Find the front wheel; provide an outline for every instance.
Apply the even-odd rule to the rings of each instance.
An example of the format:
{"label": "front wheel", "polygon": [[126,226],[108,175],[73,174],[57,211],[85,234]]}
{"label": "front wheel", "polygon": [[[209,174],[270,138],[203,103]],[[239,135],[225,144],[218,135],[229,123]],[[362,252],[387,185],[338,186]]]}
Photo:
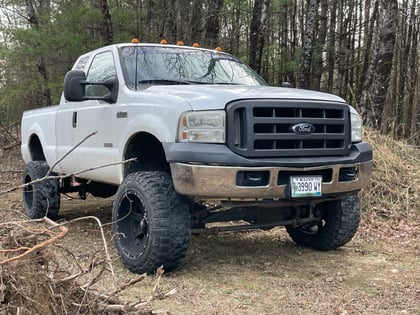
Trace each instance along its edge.
{"label": "front wheel", "polygon": [[156,171],[135,172],[126,177],[117,192],[113,207],[113,231],[115,235],[115,243],[118,253],[126,267],[136,273],[154,273],[162,264],[165,271],[169,272],[178,267],[181,261],[185,256],[188,248],[190,237],[190,214],[188,202],[174,191],[171,177],[168,173]]}
{"label": "front wheel", "polygon": [[326,202],[316,206],[321,207],[322,217],[318,224],[304,225],[298,227],[286,226],[286,229],[289,235],[298,245],[324,251],[335,249],[342,246],[350,241],[356,232],[360,222],[360,203],[357,195],[351,195],[338,200]]}

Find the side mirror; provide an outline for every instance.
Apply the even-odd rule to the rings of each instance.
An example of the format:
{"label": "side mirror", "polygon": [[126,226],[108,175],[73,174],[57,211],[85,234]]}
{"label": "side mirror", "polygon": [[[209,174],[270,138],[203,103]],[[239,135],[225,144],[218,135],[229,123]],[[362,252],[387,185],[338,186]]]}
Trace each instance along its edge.
{"label": "side mirror", "polygon": [[[101,100],[105,101],[109,103],[114,103],[117,101],[118,93],[118,82],[117,78],[108,80],[103,82],[90,82],[86,81],[86,75],[83,71],[77,70],[72,70],[67,73],[64,79],[64,96],[67,101],[71,101],[78,102],[88,100]],[[109,92],[102,96],[90,95],[86,95],[86,86],[102,86]]]}

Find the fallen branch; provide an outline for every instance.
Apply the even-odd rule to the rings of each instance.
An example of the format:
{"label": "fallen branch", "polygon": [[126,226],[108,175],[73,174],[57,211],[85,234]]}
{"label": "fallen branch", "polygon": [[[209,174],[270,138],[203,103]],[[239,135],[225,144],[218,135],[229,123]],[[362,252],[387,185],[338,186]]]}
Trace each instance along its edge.
{"label": "fallen branch", "polygon": [[[70,253],[80,270],[71,272],[72,268],[67,267],[59,268],[59,260],[55,261],[54,256],[57,252],[56,250],[46,253],[41,250],[68,231],[63,225],[86,219],[93,219],[102,227],[98,218],[86,217],[58,224],[46,218],[40,219],[0,223],[0,231],[7,232],[2,235],[12,235],[12,239],[4,238],[5,244],[13,244],[18,240],[24,240],[24,236],[34,232],[34,240],[39,243],[33,247],[27,246],[25,242],[21,245],[25,247],[25,256],[34,251],[40,252],[36,257],[29,256],[22,263],[16,260],[25,257],[20,255],[6,261],[4,265],[0,265],[2,272],[0,276],[0,282],[5,284],[4,291],[8,301],[12,301],[10,305],[20,305],[37,313],[43,314],[47,309],[44,305],[54,305],[63,310],[62,314],[91,314],[93,309],[97,313],[118,314],[122,313],[139,314],[168,314],[168,310],[164,309],[151,311],[151,302],[158,299],[164,299],[176,293],[175,289],[162,293],[160,289],[160,282],[164,273],[163,268],[159,268],[156,274],[150,295],[144,298],[140,297],[130,302],[122,302],[119,296],[123,291],[137,284],[147,278],[146,273],[122,283],[113,286],[109,293],[100,290],[96,287],[108,271],[109,256],[105,259],[101,258],[97,260],[99,252],[95,253],[89,266],[82,267],[79,263],[79,259],[65,248],[66,256]],[[50,224],[44,228],[30,225],[27,223],[45,223]],[[45,292],[42,302],[38,299],[37,292]],[[56,269],[51,268],[51,262],[55,262]],[[18,228],[22,233],[12,233]],[[59,229],[60,233],[53,232],[52,229]],[[85,284],[80,282],[89,277]],[[47,240],[43,241],[49,235],[53,236]],[[59,243],[54,245],[62,248]],[[13,226],[14,230],[10,230]],[[42,268],[38,267],[42,264]]]}
{"label": "fallen branch", "polygon": [[[104,300],[102,304],[102,310],[109,312],[137,312],[143,310],[147,306],[153,301],[157,299],[164,299],[173,295],[176,294],[177,290],[173,289],[168,292],[164,294],[160,292],[160,284],[161,278],[164,273],[163,267],[161,265],[156,272],[154,284],[152,288],[151,295],[143,301],[132,303],[121,304],[115,303],[116,300],[110,300],[116,295],[120,293],[127,288],[145,279],[147,275],[143,274],[121,285],[115,290],[108,295],[101,294],[97,296]],[[156,313],[165,314],[167,313],[167,310],[161,310]],[[113,304],[109,304],[109,302],[115,302]]]}
{"label": "fallen branch", "polygon": [[57,165],[73,152],[74,150],[82,144],[88,139],[97,133],[96,131],[83,138],[79,143],[78,143],[74,146],[65,154],[52,165],[49,169],[47,173],[44,177],[40,178],[28,183],[15,187],[13,187],[9,189],[4,191],[0,191],[0,195],[12,192],[19,189],[44,181],[50,178],[52,171],[55,167]]}
{"label": "fallen branch", "polygon": [[[59,228],[61,232],[42,242],[28,249],[26,248],[25,252],[19,255],[9,258],[0,261],[0,265],[2,265],[21,259],[26,256],[33,252],[34,252],[46,247],[51,244],[62,238],[68,233],[68,229],[66,227],[62,226],[58,227],[56,223],[46,217],[42,219],[42,220],[49,224]],[[12,248],[11,252],[15,252],[17,250],[13,249]]]}
{"label": "fallen branch", "polygon": [[[117,295],[128,288],[146,279],[147,275],[143,274],[119,285],[113,284],[111,294],[96,293],[95,286],[108,270],[111,274],[114,281],[115,276],[111,259],[102,223],[97,217],[87,216],[58,224],[45,217],[41,219],[27,220],[0,223],[0,230],[5,231],[7,247],[15,247],[0,249],[1,258],[0,267],[15,270],[17,275],[21,269],[15,269],[27,265],[17,261],[26,257],[26,262],[32,262],[30,268],[36,268],[30,274],[40,280],[39,285],[37,281],[29,282],[24,278],[20,278],[11,273],[7,281],[8,285],[11,289],[10,296],[17,296],[12,292],[20,292],[22,286],[31,288],[22,296],[24,304],[43,314],[43,305],[48,305],[56,302],[66,313],[81,314],[88,310],[94,309],[106,312],[125,312],[142,313],[150,307],[150,302],[156,299],[161,299],[175,294],[176,290],[172,290],[163,295],[160,289],[160,281],[164,272],[162,268],[158,270],[153,288],[150,296],[134,303],[122,303]],[[41,251],[65,236],[68,232],[66,225],[82,220],[94,220],[99,226],[103,243],[104,250],[101,255],[105,254],[105,258],[101,257],[97,260],[99,252],[94,253],[91,263],[88,267],[80,265],[76,256],[70,252],[79,270],[58,269],[58,261],[54,261],[59,275],[57,281],[49,268],[47,263],[51,263],[50,252],[45,253]],[[63,175],[52,175],[57,165],[66,158],[78,147],[89,138],[97,133],[94,132],[83,139],[52,165],[45,176],[28,183],[13,187],[4,191],[0,191],[0,195],[8,193],[50,179],[56,179],[61,180],[106,167],[128,163],[138,159],[134,158],[119,162],[114,162],[86,169]],[[41,284],[47,286],[46,293],[53,286],[60,289],[59,293],[45,295],[45,304],[38,302],[32,294]],[[27,223],[37,223],[43,222],[52,226],[42,229],[28,227]],[[20,237],[12,232],[5,230],[11,226],[16,226],[20,231]],[[43,263],[48,274],[42,270],[38,272],[38,259],[42,259]],[[80,279],[84,279],[84,275],[91,278],[86,284],[80,285]],[[35,252],[39,253],[39,257],[27,256]],[[0,276],[0,285],[3,281],[2,276]],[[3,255],[15,256],[7,258]],[[60,243],[55,245],[60,247]]]}
{"label": "fallen branch", "polygon": [[0,191],[0,195],[6,194],[26,187],[32,185],[42,182],[49,179],[56,179],[60,180],[71,177],[75,176],[91,171],[111,166],[125,164],[137,160],[137,158],[132,158],[130,159],[118,162],[113,162],[111,163],[89,168],[72,173],[64,175],[47,176],[47,175],[43,177],[21,185],[10,188],[6,190]]}
{"label": "fallen branch", "polygon": [[16,147],[20,146],[21,142],[20,141],[16,141],[18,142],[15,142],[1,148],[1,150],[6,151],[13,149]]}
{"label": "fallen branch", "polygon": [[93,216],[84,216],[86,217],[76,218],[71,220],[63,223],[57,224],[56,222],[56,226],[62,226],[67,225],[74,222],[85,220],[93,220],[98,224],[101,234],[101,236],[103,243],[106,259],[110,267],[110,270],[113,277],[115,276],[113,269],[112,262],[111,258],[108,251],[108,246],[106,241],[102,223],[101,222],[97,217]]}
{"label": "fallen branch", "polygon": [[[13,224],[14,225],[20,225],[23,223],[27,223],[46,222],[53,226],[48,229],[58,228],[62,228],[65,230],[65,234],[61,235],[62,234],[56,235],[52,238],[48,240],[48,244],[47,245],[63,237],[68,233],[68,229],[65,225],[84,220],[93,220],[97,223],[100,230],[107,262],[109,263],[111,274],[115,276],[112,265],[112,261],[108,251],[108,247],[104,232],[102,223],[97,217],[93,216],[86,216],[84,217],[77,218],[61,223],[57,223],[53,221],[46,217],[39,219],[26,220],[10,222],[4,222],[0,223],[0,226]],[[26,230],[31,233],[37,232],[33,230],[27,229]],[[46,232],[49,230],[39,230],[38,233],[42,232]],[[17,249],[13,249],[13,251],[17,251],[21,248]],[[0,250],[0,252],[5,251],[9,251],[7,250]],[[29,248],[31,253],[33,248]],[[0,265],[4,264],[0,260]],[[27,255],[24,252],[23,256]],[[38,249],[45,247],[43,246]],[[8,261],[3,262],[7,263]],[[16,258],[18,259],[22,257]]]}
{"label": "fallen branch", "polygon": [[[11,125],[8,127],[4,126],[4,125],[1,121],[0,123],[0,127],[3,131],[2,133],[3,135],[7,135],[10,138],[16,143],[18,143],[19,146],[20,144],[20,142],[18,138],[14,136],[10,130],[11,127],[14,126],[16,126],[15,127],[20,125],[20,122],[16,122]],[[15,133],[19,134],[19,132],[17,132]]]}
{"label": "fallen branch", "polygon": [[144,273],[135,278],[131,279],[127,282],[123,283],[122,284],[118,286],[119,287],[110,293],[111,294],[106,295],[102,295],[102,298],[103,296],[105,302],[108,302],[115,296],[126,289],[127,288],[134,285],[143,280],[146,279],[147,275],[148,274]]}
{"label": "fallen branch", "polygon": [[0,172],[1,174],[12,173],[22,173],[23,171],[24,170],[20,170],[16,169],[17,170],[1,170]]}

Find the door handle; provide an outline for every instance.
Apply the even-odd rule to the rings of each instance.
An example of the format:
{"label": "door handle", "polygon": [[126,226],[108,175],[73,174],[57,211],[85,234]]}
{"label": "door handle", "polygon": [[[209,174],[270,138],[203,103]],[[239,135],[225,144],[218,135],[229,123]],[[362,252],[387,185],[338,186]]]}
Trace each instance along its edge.
{"label": "door handle", "polygon": [[124,118],[128,117],[128,112],[124,111],[119,111],[116,113],[116,117],[119,118]]}
{"label": "door handle", "polygon": [[73,112],[72,121],[72,127],[75,128],[77,127],[77,112]]}

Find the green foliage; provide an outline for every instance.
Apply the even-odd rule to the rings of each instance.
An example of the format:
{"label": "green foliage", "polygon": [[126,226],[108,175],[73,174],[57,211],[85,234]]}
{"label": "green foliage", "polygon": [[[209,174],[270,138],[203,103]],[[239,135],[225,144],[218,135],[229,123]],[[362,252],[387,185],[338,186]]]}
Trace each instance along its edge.
{"label": "green foliage", "polygon": [[127,23],[127,21],[136,21],[136,10],[128,10],[120,9],[118,10],[113,10],[111,13],[113,24],[114,36],[114,40],[116,43],[123,42],[128,42],[133,38],[137,38],[141,41],[144,41],[144,37],[145,31],[143,28],[137,28],[135,23]]}
{"label": "green foliage", "polygon": [[47,105],[40,101],[49,94],[52,103],[58,103],[62,90],[62,84],[65,73],[71,68],[75,60],[79,55],[103,44],[102,38],[100,34],[101,18],[101,11],[84,4],[78,4],[74,2],[66,2],[56,8],[53,16],[51,12],[44,12],[47,16],[39,16],[39,25],[27,25],[23,24],[19,27],[0,30],[3,34],[7,34],[8,45],[3,45],[1,50],[0,59],[4,66],[1,75],[2,88],[0,95],[0,108],[9,113],[9,118],[15,120],[19,118],[23,110]]}
{"label": "green foliage", "polygon": [[[0,4],[0,100],[0,110],[7,111],[9,119],[19,119],[23,110],[58,102],[61,94],[63,77],[80,54],[104,45],[103,18],[100,1],[66,0],[43,1],[37,0],[7,0]],[[340,1],[338,6],[330,2],[326,16],[320,17],[322,8],[318,8],[318,27],[324,20],[327,31],[325,40],[319,41],[319,26],[315,35],[312,56],[312,67],[317,66],[317,77],[321,90],[337,92],[348,99],[357,99],[363,86],[364,61],[372,58],[372,52],[367,48],[370,43],[373,51],[378,41],[374,35],[369,42],[364,37],[376,31],[369,25],[377,25],[371,19],[379,19],[373,13],[373,2],[370,8],[362,1]],[[159,42],[163,36],[173,42],[177,39],[185,39],[187,45],[192,39],[205,42],[206,26],[211,10],[209,0],[188,1],[182,0],[171,2],[160,0],[117,1],[109,0],[114,42],[127,42],[135,36],[142,42]],[[300,65],[302,57],[302,36],[305,31],[306,8],[305,1],[270,0],[263,54],[262,74],[269,83],[277,86],[286,80],[296,86],[300,75]],[[418,43],[420,39],[419,29],[414,27],[410,39],[408,29],[410,24],[401,19],[397,47],[408,47],[408,55],[402,54],[403,49],[397,54],[392,75],[390,88],[393,92],[386,102],[390,108],[386,111],[389,126],[411,126],[406,128],[406,135],[417,133],[414,142],[420,138],[418,124],[411,118],[419,116],[419,89],[414,83],[418,82],[419,64]],[[249,61],[250,39],[250,30],[254,1],[224,0],[220,15],[220,29],[217,43],[226,51],[236,55],[245,62]],[[408,13],[413,5],[410,21],[412,25],[418,24],[418,14],[414,7],[415,1],[409,0],[403,3]],[[29,20],[27,8],[32,3],[37,20]],[[404,83],[407,97],[399,97],[398,88]],[[398,73],[406,62],[406,73]],[[330,20],[334,13],[337,17],[334,21]],[[395,108],[399,98],[402,103]]]}

